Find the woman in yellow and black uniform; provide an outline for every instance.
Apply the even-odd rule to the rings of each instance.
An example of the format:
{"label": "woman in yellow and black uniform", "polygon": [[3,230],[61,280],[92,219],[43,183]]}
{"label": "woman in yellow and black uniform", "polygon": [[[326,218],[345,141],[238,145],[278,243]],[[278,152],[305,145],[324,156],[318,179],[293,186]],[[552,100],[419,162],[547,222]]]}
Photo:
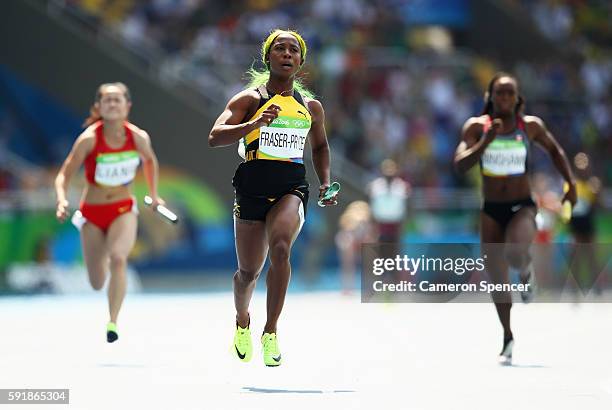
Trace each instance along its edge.
{"label": "woman in yellow and black uniform", "polygon": [[595,210],[597,206],[601,183],[597,177],[591,175],[591,170],[590,159],[586,154],[581,152],[574,157],[574,163],[576,175],[577,199],[577,203],[573,208],[570,223],[571,231],[577,243],[593,243],[595,236]]}
{"label": "woman in yellow and black uniform", "polygon": [[[599,193],[601,189],[601,181],[593,175],[589,157],[585,153],[581,152],[574,157],[574,165],[576,174],[577,202],[572,210],[571,219],[569,223],[574,242],[572,250],[576,279],[580,286],[588,292],[593,288],[597,294],[602,290],[597,280],[599,275],[596,248],[594,244],[596,235],[595,213],[599,202]],[[586,265],[586,276],[583,269]]]}
{"label": "woman in yellow and black uniform", "polygon": [[[292,245],[303,224],[305,207],[308,199],[308,189],[303,161],[303,153],[307,137],[311,146],[313,165],[320,182],[319,198],[330,185],[330,154],[324,124],[325,119],[322,105],[295,77],[305,61],[307,50],[306,44],[300,35],[293,31],[275,30],[262,43],[261,57],[268,70],[261,72],[250,69],[251,82],[248,88],[233,97],[215,123],[209,136],[210,147],[227,146],[239,142],[239,150],[245,161],[238,166],[233,179],[236,195],[234,210],[234,223],[238,268],[234,276],[234,297],[236,312],[236,330],[233,349],[240,361],[250,361],[252,353],[249,307],[255,284],[269,252],[270,266],[267,276],[267,318],[262,338],[264,362],[267,366],[278,366],[282,362],[276,334],[277,323],[283,306],[291,271],[289,258]],[[324,202],[324,205],[335,205],[336,199]]]}
{"label": "woman in yellow and black uniform", "polygon": [[[493,283],[508,284],[508,270],[509,266],[519,271],[522,283],[528,283],[531,275],[529,249],[536,232],[535,218],[536,208],[531,196],[531,189],[528,174],[528,158],[531,142],[536,142],[548,153],[555,166],[569,185],[569,189],[562,201],[568,200],[573,204],[577,203],[574,179],[566,155],[540,118],[523,114],[524,99],[519,95],[517,79],[508,73],[498,73],[492,79],[485,94],[485,105],[481,116],[469,118],[463,126],[461,141],[456,150],[454,162],[458,171],[465,172],[479,162],[483,179],[484,205],[481,214],[481,235],[482,251],[487,257],[486,269]],[[510,292],[494,292],[493,298],[504,333],[503,346],[499,360],[503,364],[511,363],[514,340],[510,325],[511,296]],[[501,253],[499,244],[505,244]]]}
{"label": "woman in yellow and black uniform", "polygon": [[302,157],[312,118],[300,93],[294,90],[293,95],[285,96],[277,94],[271,96],[264,84],[256,89],[260,100],[257,112],[252,116],[251,120],[271,106],[279,107],[279,115],[270,125],[255,129],[239,141],[239,153],[245,161],[240,164],[234,175],[233,184],[236,190],[236,197],[233,214],[240,219],[265,221],[268,212],[284,194],[292,194],[303,200],[299,212],[302,224],[309,194]]}

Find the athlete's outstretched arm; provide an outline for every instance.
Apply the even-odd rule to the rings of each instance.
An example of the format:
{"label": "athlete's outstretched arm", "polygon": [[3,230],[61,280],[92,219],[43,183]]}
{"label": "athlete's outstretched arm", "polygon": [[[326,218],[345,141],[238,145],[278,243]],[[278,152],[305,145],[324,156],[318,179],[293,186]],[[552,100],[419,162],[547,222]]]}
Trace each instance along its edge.
{"label": "athlete's outstretched arm", "polygon": [[482,129],[482,124],[478,122],[476,118],[471,118],[463,125],[461,140],[456,150],[454,160],[454,166],[457,171],[462,173],[466,172],[478,162],[487,146],[493,141],[498,131],[502,125],[501,119],[495,119],[492,123],[484,138],[480,138],[479,134]]}
{"label": "athlete's outstretched arm", "polygon": [[548,130],[544,122],[539,117],[531,116],[525,116],[525,123],[532,136],[533,140],[545,149],[551,158],[555,166],[569,185],[569,189],[565,194],[562,201],[569,200],[573,207],[576,203],[577,199],[577,195],[574,177],[567,157],[563,149],[554,137]]}
{"label": "athlete's outstretched arm", "polygon": [[[330,153],[329,146],[325,129],[325,114],[321,103],[317,100],[309,100],[307,104],[312,117],[312,124],[309,137],[312,153],[312,160],[314,168],[320,182],[319,194],[325,191],[330,185]],[[329,204],[336,203],[334,198]]]}
{"label": "athlete's outstretched arm", "polygon": [[89,152],[92,150],[95,143],[95,135],[88,129],[81,134],[74,143],[70,153],[65,160],[54,182],[57,200],[56,209],[56,216],[60,221],[64,221],[67,217],[69,204],[67,198],[67,189],[70,181],[75,172],[80,168]]}
{"label": "athlete's outstretched arm", "polygon": [[134,140],[138,151],[143,161],[143,170],[147,183],[149,189],[149,193],[153,201],[151,205],[154,210],[157,205],[164,205],[165,203],[158,195],[158,184],[159,166],[157,158],[151,144],[150,138],[147,132],[139,129],[138,131],[134,132]]}
{"label": "athlete's outstretched arm", "polygon": [[208,138],[209,147],[218,147],[231,145],[235,143],[252,131],[265,125],[268,125],[277,117],[280,110],[279,106],[272,104],[256,118],[248,122],[242,123],[250,108],[258,102],[253,90],[246,90],[234,96],[228,103],[225,109],[215,122]]}

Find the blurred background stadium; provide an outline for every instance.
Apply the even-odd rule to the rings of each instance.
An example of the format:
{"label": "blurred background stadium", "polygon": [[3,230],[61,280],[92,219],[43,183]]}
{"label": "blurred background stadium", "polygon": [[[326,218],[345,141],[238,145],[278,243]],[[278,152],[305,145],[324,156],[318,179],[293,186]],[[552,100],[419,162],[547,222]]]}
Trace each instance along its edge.
{"label": "blurred background stadium", "polygon": [[[134,101],[131,119],[150,133],[161,164],[160,193],[183,216],[178,227],[166,225],[149,212],[141,210],[139,239],[130,263],[145,289],[229,289],[235,264],[231,213],[233,196],[231,177],[240,160],[234,148],[212,150],[207,147],[208,130],[230,96],[244,87],[243,74],[257,60],[260,42],[275,27],[299,29],[310,46],[304,79],[326,108],[328,138],[332,149],[332,176],[343,184],[342,200],[337,209],[321,209],[311,200],[307,221],[293,252],[294,287],[338,287],[340,259],[335,241],[341,215],[352,201],[369,200],[366,186],[380,174],[380,162],[391,157],[399,166],[399,175],[409,184],[408,211],[401,224],[401,241],[478,242],[479,176],[477,169],[462,177],[452,171],[452,158],[464,120],[481,111],[483,90],[494,73],[501,69],[517,74],[529,113],[542,117],[572,160],[581,151],[589,157],[589,184],[600,194],[596,219],[598,243],[612,240],[612,34],[612,4],[608,1],[554,0],[311,0],[148,0],[10,0],[2,5],[0,32],[0,293],[62,291],[53,272],[65,278],[73,269],[77,288],[87,289],[76,228],[55,221],[52,180],[80,130],[100,82],[123,81],[131,88]],[[543,151],[536,150],[531,163],[534,192],[541,205],[558,200],[562,192],[562,180]],[[558,242],[569,242],[568,229],[550,214],[540,217],[540,227]],[[82,176],[72,182],[71,203],[76,206],[84,180]],[[136,183],[136,195],[141,199],[147,191],[143,179]],[[308,162],[311,187],[319,186]]]}

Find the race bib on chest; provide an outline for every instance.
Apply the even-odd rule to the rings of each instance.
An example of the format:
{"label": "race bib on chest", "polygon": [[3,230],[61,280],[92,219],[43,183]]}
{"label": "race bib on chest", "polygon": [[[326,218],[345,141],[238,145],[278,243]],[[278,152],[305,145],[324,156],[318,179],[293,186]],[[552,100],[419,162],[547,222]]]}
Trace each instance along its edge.
{"label": "race bib on chest", "polygon": [[306,140],[310,127],[310,121],[303,119],[299,119],[287,117],[278,117],[268,126],[261,127],[259,137],[259,147],[260,159],[285,160],[302,160]]}
{"label": "race bib on chest", "polygon": [[526,173],[526,168],[527,148],[521,140],[495,140],[489,144],[482,156],[482,170],[484,175],[491,176],[507,176],[520,175]]}
{"label": "race bib on chest", "polygon": [[99,154],[96,158],[96,165],[95,180],[97,184],[108,186],[118,186],[130,183],[134,179],[138,167],[140,163],[140,158],[137,151],[128,151],[124,152]]}

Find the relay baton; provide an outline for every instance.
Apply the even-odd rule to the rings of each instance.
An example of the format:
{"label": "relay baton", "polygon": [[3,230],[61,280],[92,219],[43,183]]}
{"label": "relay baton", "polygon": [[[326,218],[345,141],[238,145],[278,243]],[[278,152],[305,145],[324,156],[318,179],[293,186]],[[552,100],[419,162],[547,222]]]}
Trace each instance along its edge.
{"label": "relay baton", "polygon": [[[173,212],[163,205],[159,204],[154,210],[170,223],[176,224],[178,221],[178,216]],[[150,196],[146,196],[145,195],[144,200],[145,205],[150,206],[152,205],[153,201],[151,197]]]}
{"label": "relay baton", "polygon": [[337,195],[340,190],[341,186],[338,182],[333,182],[327,189],[319,200],[317,204],[321,207],[327,206],[324,203],[324,202],[332,199]]}

